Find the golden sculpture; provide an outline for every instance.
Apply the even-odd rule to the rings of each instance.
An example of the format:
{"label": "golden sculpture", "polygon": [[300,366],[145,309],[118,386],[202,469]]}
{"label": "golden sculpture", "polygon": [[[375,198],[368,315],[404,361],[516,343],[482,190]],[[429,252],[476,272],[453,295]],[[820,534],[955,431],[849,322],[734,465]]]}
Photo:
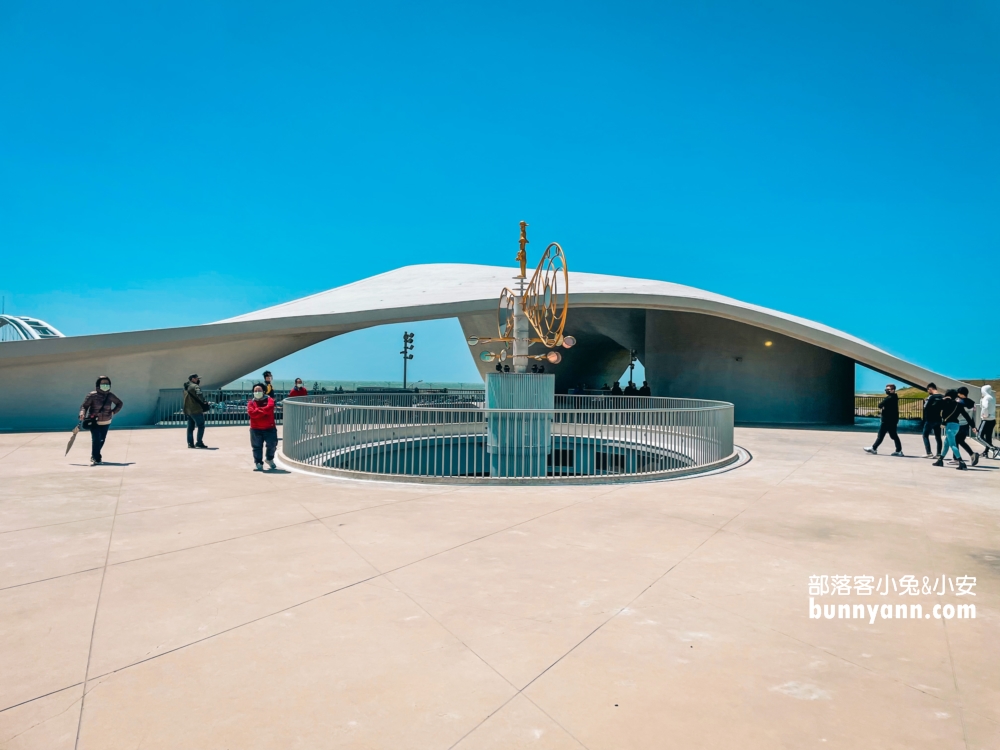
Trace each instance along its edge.
{"label": "golden sculpture", "polygon": [[527,262],[526,247],[529,242],[526,236],[526,227],[529,225],[524,221],[520,221],[520,230],[519,251],[516,256],[516,259],[520,265],[520,278],[526,278],[526,266]]}
{"label": "golden sculpture", "polygon": [[[520,283],[517,293],[506,287],[501,291],[497,312],[498,337],[468,337],[469,346],[498,342],[504,342],[504,349],[499,353],[483,351],[479,357],[485,362],[499,358],[503,363],[508,357],[507,346],[513,342],[513,357],[516,371],[525,372],[527,359],[542,360],[555,364],[561,361],[561,353],[553,351],[539,355],[532,355],[527,351],[532,343],[540,343],[550,349],[557,347],[569,348],[576,344],[575,337],[563,335],[568,311],[568,269],[564,252],[558,243],[551,243],[546,249],[530,281],[525,286],[527,258],[526,246],[529,242],[526,235],[527,222],[520,221],[519,251],[516,258],[520,265],[520,276],[513,277]],[[532,327],[536,336],[531,336]]]}
{"label": "golden sculpture", "polygon": [[563,250],[559,244],[553,242],[548,247],[542,257],[524,296],[523,309],[530,322],[544,345],[549,348],[563,344],[563,335],[568,309],[568,271]]}

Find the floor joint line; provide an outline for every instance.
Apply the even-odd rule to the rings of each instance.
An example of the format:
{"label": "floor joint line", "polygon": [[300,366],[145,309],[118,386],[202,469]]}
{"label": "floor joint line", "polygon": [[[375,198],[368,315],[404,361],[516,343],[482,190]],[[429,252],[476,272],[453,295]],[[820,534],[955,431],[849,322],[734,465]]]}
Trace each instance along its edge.
{"label": "floor joint line", "polygon": [[[118,504],[120,503],[121,491],[127,466],[122,466],[118,495],[112,520],[111,528],[108,534],[108,543],[97,597],[89,642],[87,660],[80,703],[80,710],[74,746],[74,750],[78,749],[87,692],[87,688],[94,641],[104,583],[106,578],[109,559],[114,536],[114,529],[117,516]],[[126,444],[125,458],[127,462],[133,431],[129,430]]]}

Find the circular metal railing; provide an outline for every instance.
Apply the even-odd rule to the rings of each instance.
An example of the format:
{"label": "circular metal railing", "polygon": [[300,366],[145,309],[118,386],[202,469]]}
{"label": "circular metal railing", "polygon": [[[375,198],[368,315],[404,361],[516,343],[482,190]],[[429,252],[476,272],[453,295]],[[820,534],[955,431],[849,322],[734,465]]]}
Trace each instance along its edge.
{"label": "circular metal railing", "polygon": [[655,479],[711,470],[735,462],[732,404],[714,401],[651,397],[557,396],[554,410],[486,409],[480,399],[463,394],[341,394],[284,399],[283,458],[311,471],[349,477],[401,481],[474,483],[551,483],[610,482]]}

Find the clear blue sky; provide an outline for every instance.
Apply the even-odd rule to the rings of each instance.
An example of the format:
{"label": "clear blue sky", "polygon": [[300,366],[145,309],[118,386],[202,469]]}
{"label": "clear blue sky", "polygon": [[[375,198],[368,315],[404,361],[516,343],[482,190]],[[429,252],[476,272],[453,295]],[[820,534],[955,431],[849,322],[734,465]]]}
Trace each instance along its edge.
{"label": "clear blue sky", "polygon": [[[518,219],[528,220],[537,243],[559,240],[574,269],[671,279],[831,324],[923,365],[963,378],[1000,375],[996,327],[1000,251],[1000,5],[990,2],[469,3],[95,3],[0,0],[0,286],[9,311],[40,316],[70,334],[195,324],[235,315],[415,262],[513,263]],[[309,377],[397,378],[399,329],[355,334],[318,347],[281,365]],[[444,380],[474,378],[474,368],[453,322],[418,327],[417,378]]]}

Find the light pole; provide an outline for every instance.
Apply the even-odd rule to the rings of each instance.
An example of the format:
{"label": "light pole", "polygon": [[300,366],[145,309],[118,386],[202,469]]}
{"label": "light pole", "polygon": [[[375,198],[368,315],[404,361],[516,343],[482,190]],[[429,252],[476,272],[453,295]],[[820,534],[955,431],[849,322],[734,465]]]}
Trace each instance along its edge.
{"label": "light pole", "polygon": [[630,372],[629,377],[629,383],[634,386],[633,377],[634,365],[637,360],[637,354],[636,350],[630,350],[630,363],[629,368]]}
{"label": "light pole", "polygon": [[403,339],[404,347],[402,351],[400,352],[403,357],[403,389],[405,390],[407,386],[407,361],[413,359],[413,354],[408,353],[415,348],[414,347],[413,342],[414,334],[409,332],[404,331]]}

